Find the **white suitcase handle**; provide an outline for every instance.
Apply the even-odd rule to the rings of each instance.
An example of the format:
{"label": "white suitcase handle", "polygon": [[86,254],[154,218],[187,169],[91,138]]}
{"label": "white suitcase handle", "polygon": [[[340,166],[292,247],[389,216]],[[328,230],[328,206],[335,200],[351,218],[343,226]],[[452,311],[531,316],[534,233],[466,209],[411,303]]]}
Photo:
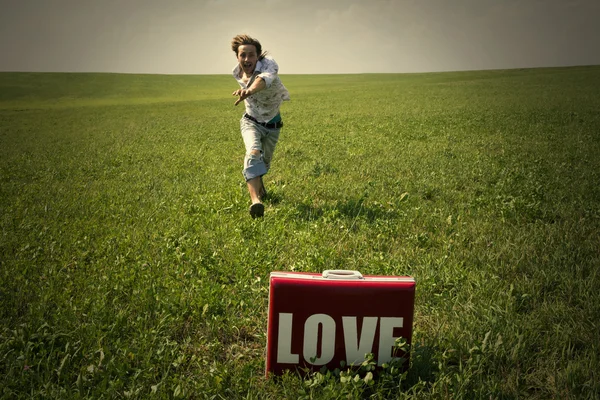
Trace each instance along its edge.
{"label": "white suitcase handle", "polygon": [[344,279],[348,280],[357,279],[364,279],[363,275],[359,271],[351,270],[326,270],[322,273],[322,277],[328,279]]}

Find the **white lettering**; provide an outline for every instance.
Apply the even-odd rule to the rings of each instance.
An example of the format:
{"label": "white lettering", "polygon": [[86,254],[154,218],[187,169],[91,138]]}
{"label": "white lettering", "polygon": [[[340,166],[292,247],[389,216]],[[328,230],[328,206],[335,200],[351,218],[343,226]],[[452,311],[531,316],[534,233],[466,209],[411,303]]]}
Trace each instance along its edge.
{"label": "white lettering", "polygon": [[[331,316],[324,314],[314,314],[305,321],[304,332],[303,355],[306,361],[314,365],[325,365],[333,359],[335,350],[335,340],[336,324]],[[317,357],[318,351],[319,325],[322,327],[321,342],[321,351],[320,357]],[[313,363],[310,358],[316,357]]]}
{"label": "white lettering", "polygon": [[[346,363],[350,365],[363,363],[366,354],[373,352],[376,330],[379,321],[379,351],[377,357],[378,365],[389,362],[392,358],[395,341],[398,337],[394,335],[394,329],[403,327],[403,317],[363,317],[360,335],[358,333],[358,317],[350,316],[342,316],[343,336],[346,355]],[[304,324],[303,351],[304,360],[310,364],[320,366],[328,363],[335,357],[336,323],[332,317],[326,314],[314,314],[307,318]],[[292,354],[292,329],[293,313],[279,313],[279,321],[277,343],[277,363],[288,364],[299,364],[299,354]]]}
{"label": "white lettering", "polygon": [[392,349],[395,345],[396,338],[393,333],[394,329],[403,327],[403,317],[382,317],[380,321],[379,353],[377,360],[379,365],[389,362],[392,358]]}
{"label": "white lettering", "polygon": [[295,364],[299,364],[299,354],[291,354],[292,334],[292,322],[293,314],[289,313],[279,313],[279,320],[278,337],[277,346],[277,363]]}
{"label": "white lettering", "polygon": [[364,317],[360,337],[360,341],[357,331],[357,317],[350,317],[346,316],[342,317],[344,338],[346,354],[346,361],[349,365],[362,363],[365,359],[365,355],[372,352],[378,317]]}

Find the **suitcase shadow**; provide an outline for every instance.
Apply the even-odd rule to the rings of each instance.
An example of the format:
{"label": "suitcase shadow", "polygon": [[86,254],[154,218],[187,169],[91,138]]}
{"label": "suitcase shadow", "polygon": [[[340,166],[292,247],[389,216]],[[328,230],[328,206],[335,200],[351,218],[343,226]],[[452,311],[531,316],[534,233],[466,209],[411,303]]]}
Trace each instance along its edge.
{"label": "suitcase shadow", "polygon": [[[435,353],[436,353],[434,348],[428,346],[418,345],[413,345],[410,354],[410,365],[408,370],[404,369],[406,374],[397,392],[405,392],[411,389],[413,386],[427,384],[435,382],[436,378],[435,374],[437,370],[437,364],[434,357]],[[380,377],[379,374],[386,373],[378,369],[374,376]]]}
{"label": "suitcase shadow", "polygon": [[407,388],[409,388],[416,384],[420,381],[425,382],[435,382],[436,363],[434,359],[434,356],[436,352],[434,348],[424,345],[413,344],[411,354],[411,364],[405,382]]}

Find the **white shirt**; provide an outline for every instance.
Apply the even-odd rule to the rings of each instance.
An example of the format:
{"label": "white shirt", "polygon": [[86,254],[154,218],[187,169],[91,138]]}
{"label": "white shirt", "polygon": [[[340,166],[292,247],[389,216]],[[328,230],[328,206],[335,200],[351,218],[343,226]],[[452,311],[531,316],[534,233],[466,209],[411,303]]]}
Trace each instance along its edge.
{"label": "white shirt", "polygon": [[278,64],[271,58],[264,58],[261,60],[257,61],[256,67],[252,77],[245,85],[240,75],[241,69],[238,63],[233,70],[233,76],[244,90],[252,85],[257,76],[263,79],[266,85],[265,89],[249,97],[245,101],[246,113],[253,117],[260,122],[268,122],[278,114],[281,103],[290,100],[289,92],[282,83],[278,75]]}

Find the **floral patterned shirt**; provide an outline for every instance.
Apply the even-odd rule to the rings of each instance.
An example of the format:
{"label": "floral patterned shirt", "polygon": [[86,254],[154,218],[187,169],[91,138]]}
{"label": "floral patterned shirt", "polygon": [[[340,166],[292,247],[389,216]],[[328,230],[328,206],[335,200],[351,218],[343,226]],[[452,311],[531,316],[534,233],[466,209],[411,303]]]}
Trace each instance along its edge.
{"label": "floral patterned shirt", "polygon": [[265,81],[266,87],[265,89],[251,96],[244,100],[246,109],[246,113],[253,117],[260,122],[267,122],[273,119],[279,113],[279,109],[282,102],[290,100],[289,93],[281,81],[278,75],[278,65],[273,58],[264,58],[258,61],[253,76],[245,85],[241,77],[241,69],[238,63],[233,70],[233,76],[243,89],[249,88],[258,76]]}

